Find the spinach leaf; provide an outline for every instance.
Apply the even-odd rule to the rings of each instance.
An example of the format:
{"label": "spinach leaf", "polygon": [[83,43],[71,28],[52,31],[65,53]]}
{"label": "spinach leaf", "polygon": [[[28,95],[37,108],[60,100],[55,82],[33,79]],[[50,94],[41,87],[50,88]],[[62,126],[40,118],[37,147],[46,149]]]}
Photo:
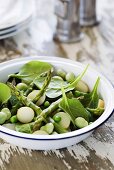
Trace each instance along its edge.
{"label": "spinach leaf", "polygon": [[98,87],[100,79],[99,77],[98,77],[93,89],[90,93],[82,93],[80,94],[84,97],[82,98],[80,98],[81,103],[85,106],[84,107],[92,108],[96,108],[98,104],[99,96],[97,90],[98,92]]}
{"label": "spinach leaf", "polygon": [[46,62],[36,61],[31,61],[27,63],[23,66],[22,67],[19,72],[18,74],[12,74],[8,76],[11,77],[15,77],[20,79],[24,81],[29,84],[30,83],[39,75],[48,71],[52,69],[53,68],[52,65]]}
{"label": "spinach leaf", "polygon": [[[61,85],[64,87],[69,84],[65,81],[55,77],[52,77],[51,80],[50,85],[49,83],[48,89],[61,89]],[[43,85],[46,78],[47,77],[42,77],[38,76],[40,77],[35,78],[33,82],[39,89],[41,89]]]}
{"label": "spinach leaf", "polygon": [[[64,87],[68,86],[66,85],[71,85],[69,84],[65,81],[63,80],[58,79],[60,78],[52,77],[51,81],[46,91],[46,96],[50,98],[55,98],[61,95],[62,94],[61,89],[61,85]],[[36,86],[40,89],[41,89],[45,80],[45,77],[37,77],[39,78],[35,78],[34,81],[33,81]]]}
{"label": "spinach leaf", "polygon": [[59,105],[62,110],[70,115],[73,125],[75,126],[75,119],[78,117],[82,117],[88,121],[89,121],[89,115],[87,111],[83,106],[79,100],[75,98],[70,99],[66,97],[65,91],[64,90],[62,86],[62,91],[63,97],[61,103],[60,101],[60,105]]}
{"label": "spinach leaf", "polygon": [[11,92],[9,87],[5,84],[4,83],[0,83],[0,102],[1,104],[6,103],[11,96]]}
{"label": "spinach leaf", "polygon": [[61,80],[57,78],[52,78],[51,83],[49,85],[47,90],[46,91],[46,96],[50,98],[56,98],[62,95],[61,86],[63,86],[65,91],[66,92],[67,92],[74,89],[79,81],[81,80],[86,71],[88,67],[88,65],[87,65],[83,72],[74,80],[75,81],[71,83],[71,84],[66,82],[66,81]]}

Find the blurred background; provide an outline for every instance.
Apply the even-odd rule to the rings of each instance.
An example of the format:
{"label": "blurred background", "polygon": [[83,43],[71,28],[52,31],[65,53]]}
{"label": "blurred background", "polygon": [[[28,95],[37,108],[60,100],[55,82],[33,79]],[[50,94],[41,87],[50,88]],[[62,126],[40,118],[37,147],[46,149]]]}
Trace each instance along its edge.
{"label": "blurred background", "polygon": [[[79,0],[32,0],[0,0],[0,62],[2,62],[14,58],[30,56],[36,55],[57,56],[79,61],[85,63],[90,63],[94,67],[96,67],[106,75],[112,74],[113,68],[112,62],[114,53],[114,28],[113,30],[114,23],[112,22],[114,19],[114,9],[113,11],[114,4],[114,0],[102,0],[98,1],[92,0],[81,0],[81,10],[79,6]],[[79,33],[84,33],[80,41],[67,42],[65,43],[60,40],[54,38],[56,32],[59,34],[59,33],[65,29],[65,34],[69,33],[72,28],[77,37]],[[84,25],[79,23],[79,14],[84,17],[95,14],[98,19],[98,23],[89,25]],[[76,21],[75,27],[71,28],[71,24]],[[66,9],[66,3],[70,3],[69,8]],[[74,12],[70,6],[71,5],[75,6]],[[113,76],[109,75],[109,79],[114,80]],[[62,16],[65,12],[66,18]],[[73,5],[74,1],[75,1],[76,5]],[[62,22],[58,24],[58,29],[57,27],[58,22]],[[94,12],[91,14],[92,10]],[[100,66],[99,68],[96,66]]]}

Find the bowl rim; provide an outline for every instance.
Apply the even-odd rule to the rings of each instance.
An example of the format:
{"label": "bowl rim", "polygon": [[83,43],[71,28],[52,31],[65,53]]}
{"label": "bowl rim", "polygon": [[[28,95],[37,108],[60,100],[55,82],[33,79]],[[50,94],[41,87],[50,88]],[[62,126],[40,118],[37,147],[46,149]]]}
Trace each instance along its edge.
{"label": "bowl rim", "polygon": [[[80,136],[87,133],[92,131],[100,126],[112,115],[114,110],[114,106],[113,102],[111,102],[111,106],[106,110],[104,111],[103,116],[105,113],[105,115],[102,120],[102,115],[94,122],[90,125],[81,129],[66,133],[62,134],[52,135],[36,135],[23,133],[14,131],[15,130],[11,130],[0,125],[0,132],[6,134],[10,136],[16,137],[24,139],[35,140],[59,140],[76,137],[76,136]],[[31,57],[24,57],[16,59],[14,59],[1,63],[0,64],[0,71],[6,68],[10,65],[15,65],[18,61],[21,64],[33,60],[39,60],[48,62],[53,60],[53,61],[57,62],[58,61],[62,63],[63,62],[69,62],[70,65],[77,65],[81,67],[85,68],[85,65],[82,63],[68,59],[60,58],[61,57],[47,56],[35,56]],[[90,70],[100,76],[105,82],[109,88],[110,89],[111,99],[113,99],[112,101],[114,101],[114,93],[114,89],[110,82],[100,73],[94,69],[90,68],[92,67],[90,65],[89,70]],[[106,113],[107,111],[107,115]]]}

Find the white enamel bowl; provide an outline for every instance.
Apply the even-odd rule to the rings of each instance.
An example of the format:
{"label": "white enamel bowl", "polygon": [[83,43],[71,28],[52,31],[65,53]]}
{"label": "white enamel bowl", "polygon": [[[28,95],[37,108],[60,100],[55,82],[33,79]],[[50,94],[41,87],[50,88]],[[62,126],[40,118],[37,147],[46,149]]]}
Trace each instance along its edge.
{"label": "white enamel bowl", "polygon": [[[103,98],[105,102],[105,110],[104,112],[95,122],[88,126],[79,130],[78,130],[63,134],[51,135],[38,135],[26,134],[14,131],[1,126],[0,127],[0,137],[12,144],[23,147],[24,148],[40,150],[60,149],[77,143],[88,137],[93,131],[95,129],[104,123],[111,115],[113,111],[114,107],[114,90],[112,86],[108,80],[102,75],[91,68],[88,68],[88,69],[83,79],[89,86],[91,90],[98,76],[100,77],[99,92]],[[14,73],[18,72],[21,66],[27,62],[31,60],[39,60],[51,63],[53,66],[57,67],[62,68],[68,72],[73,72],[77,75],[82,72],[85,67],[86,66],[78,62],[71,61],[71,60],[54,57],[29,57],[27,58],[22,58],[13,60],[0,64],[0,82],[5,82],[8,78],[8,74]]]}

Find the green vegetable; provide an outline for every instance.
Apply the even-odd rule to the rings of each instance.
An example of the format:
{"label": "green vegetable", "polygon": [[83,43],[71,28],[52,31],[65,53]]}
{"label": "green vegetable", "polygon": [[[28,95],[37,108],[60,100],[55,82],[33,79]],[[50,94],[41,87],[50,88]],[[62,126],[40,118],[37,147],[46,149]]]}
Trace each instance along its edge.
{"label": "green vegetable", "polygon": [[72,91],[70,91],[66,93],[66,96],[69,98],[73,98],[74,97]]}
{"label": "green vegetable", "polygon": [[59,115],[55,114],[53,117],[54,121],[58,123],[59,122],[61,121],[61,117]]}
{"label": "green vegetable", "polygon": [[38,115],[36,119],[38,120],[36,120],[34,125],[33,128],[34,129],[36,130],[37,129],[41,126],[42,121],[44,121],[47,116],[48,116],[56,110],[57,110],[57,109],[59,106],[59,104],[61,100],[61,98],[51,104],[50,106],[42,111],[39,116]]}
{"label": "green vegetable", "polygon": [[94,115],[98,116],[102,115],[103,111],[104,113],[104,108],[103,108],[98,107],[94,109],[88,108],[87,109],[88,111]]}
{"label": "green vegetable", "polygon": [[98,87],[100,79],[99,76],[94,86],[92,91],[90,92],[88,85],[84,82],[83,82],[82,78],[86,72],[88,65],[77,78],[73,73],[67,72],[61,69],[56,70],[52,73],[53,69],[52,65],[48,63],[39,61],[31,61],[22,66],[19,72],[20,73],[9,75],[9,77],[15,77],[8,79],[7,84],[0,83],[0,123],[1,125],[10,129],[13,129],[19,132],[40,135],[49,135],[65,133],[82,128],[89,125],[90,123],[95,121],[104,111],[105,103],[100,97],[98,93]]}
{"label": "green vegetable", "polygon": [[13,106],[15,106],[19,101],[16,96],[12,94],[12,95],[9,100],[10,104]]}
{"label": "green vegetable", "polygon": [[[54,121],[56,122],[62,127],[66,129],[69,128],[71,120],[69,114],[68,114],[64,112],[59,112],[55,114],[54,117]],[[57,115],[58,117],[58,119],[57,119]],[[58,120],[59,120],[60,121],[56,121]]]}
{"label": "green vegetable", "polygon": [[11,117],[11,113],[9,109],[8,108],[4,108],[0,111],[3,112],[7,115],[7,119],[5,120],[7,120]]}
{"label": "green vegetable", "polygon": [[75,119],[75,123],[78,128],[83,128],[87,126],[88,126],[88,122],[83,118],[82,117],[78,117]]}
{"label": "green vegetable", "polygon": [[50,70],[53,68],[51,64],[45,62],[37,61],[31,61],[27,63],[23,66],[22,67],[19,72],[18,74],[12,74],[8,76],[10,77],[14,77],[18,78],[22,80],[28,84],[30,84],[37,76]]}
{"label": "green vegetable", "polygon": [[78,97],[84,98],[84,95],[85,97],[88,93],[81,92],[77,90],[76,90],[73,92],[74,96],[75,97],[81,99]]}
{"label": "green vegetable", "polygon": [[88,67],[88,65],[84,70],[75,80],[73,80],[75,81],[70,84],[66,84],[68,83],[64,81],[58,80],[55,79],[53,84],[54,84],[52,87],[51,82],[46,92],[47,97],[51,98],[55,98],[61,96],[62,94],[61,87],[64,87],[65,91],[66,92],[67,92],[74,89],[79,81],[81,80],[86,71]]}
{"label": "green vegetable", "polygon": [[45,101],[44,106],[46,108],[50,106],[50,105],[49,101]]}
{"label": "green vegetable", "polygon": [[21,107],[22,107],[23,104],[18,101],[17,104],[16,103],[13,107],[12,105],[11,113],[12,115],[16,115],[17,114],[17,110]]}
{"label": "green vegetable", "polygon": [[74,125],[75,127],[75,119],[78,117],[82,117],[86,119],[88,122],[89,120],[89,115],[85,108],[83,106],[78,99],[74,98],[70,99],[66,97],[64,89],[62,88],[63,97],[61,102],[60,103],[60,108],[64,110],[64,112],[68,113],[70,115],[72,122]]}
{"label": "green vegetable", "polygon": [[21,103],[26,106],[30,107],[34,110],[37,115],[38,115],[42,112],[41,108],[36,105],[21,93],[22,92],[18,90],[13,84],[9,83],[8,84],[8,85],[10,88],[13,94],[17,97],[20,102]]}
{"label": "green vegetable", "polygon": [[80,100],[81,102],[84,106],[85,107],[92,108],[96,108],[98,104],[99,97],[98,92],[97,92],[100,79],[99,76],[94,86],[93,90],[89,93],[86,93],[82,95],[85,97]]}
{"label": "green vegetable", "polygon": [[51,123],[47,123],[46,125],[41,127],[40,130],[44,130],[45,131],[49,134],[51,134],[52,133],[54,129],[54,125]]}
{"label": "green vegetable", "polygon": [[48,71],[47,76],[45,79],[41,89],[40,88],[39,92],[33,100],[33,102],[35,102],[39,100],[44,94],[46,90],[46,89],[48,86],[51,80],[51,71],[52,70]]}
{"label": "green vegetable", "polygon": [[18,121],[17,116],[15,115],[11,117],[10,120],[11,123],[17,123]]}
{"label": "green vegetable", "polygon": [[[52,77],[51,81],[46,91],[46,96],[50,98],[55,98],[61,95],[61,85],[64,87],[68,85],[68,83],[67,82],[62,80],[62,79],[54,77]],[[35,85],[40,89],[41,89],[45,80],[45,77],[40,77],[39,79],[35,79],[34,82]]]}
{"label": "green vegetable", "polygon": [[29,88],[28,87],[25,83],[18,83],[16,86],[17,89],[21,91],[25,91]]}
{"label": "green vegetable", "polygon": [[24,133],[30,133],[31,135],[32,131],[31,124],[16,124],[15,127],[16,131]]}
{"label": "green vegetable", "polygon": [[7,102],[11,96],[11,92],[9,87],[5,84],[4,83],[0,83],[0,103],[2,103],[2,104]]}
{"label": "green vegetable", "polygon": [[0,125],[2,125],[7,119],[7,114],[3,112],[0,112]]}
{"label": "green vegetable", "polygon": [[64,128],[53,120],[54,119],[50,118],[50,122],[52,122],[54,126],[55,131],[60,134],[65,133],[69,132],[68,131],[68,130]]}

